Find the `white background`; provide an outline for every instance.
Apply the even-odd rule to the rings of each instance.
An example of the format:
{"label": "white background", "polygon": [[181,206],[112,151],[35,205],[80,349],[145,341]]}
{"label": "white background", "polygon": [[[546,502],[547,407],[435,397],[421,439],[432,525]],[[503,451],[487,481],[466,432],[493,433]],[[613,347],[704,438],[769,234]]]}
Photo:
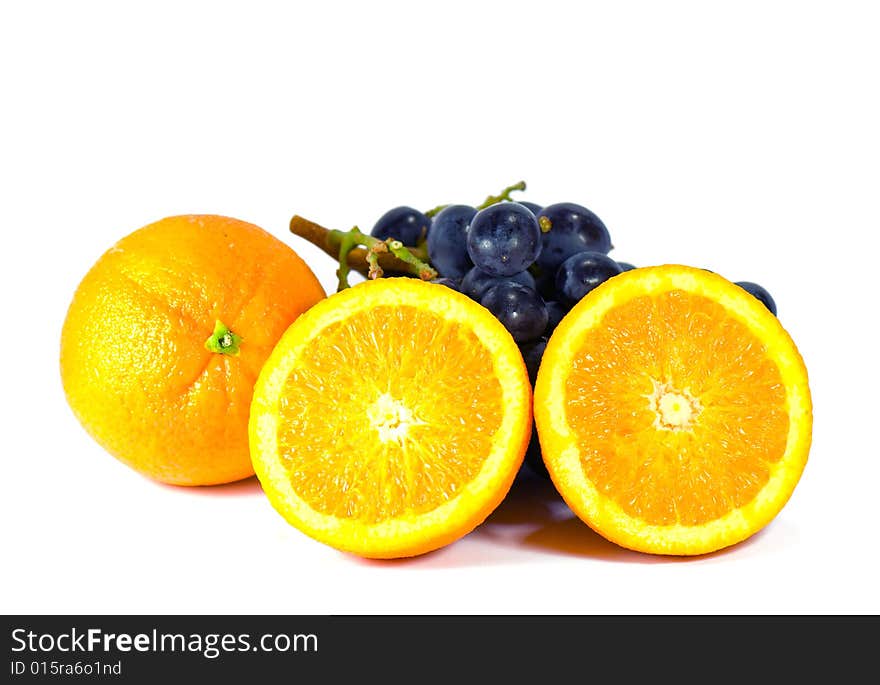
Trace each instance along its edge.
{"label": "white background", "polygon": [[[880,26],[869,3],[602,3],[544,2],[354,3],[155,3],[4,3],[0,15],[0,201],[2,205],[2,435],[0,609],[5,613],[521,613],[878,613],[878,542],[878,249],[880,170]],[[626,552],[598,537],[556,504],[550,486],[522,482],[489,521],[472,534],[439,552],[409,561],[371,563],[336,552],[296,532],[270,507],[255,480],[213,489],[179,489],[150,483],[105,454],[74,420],[61,391],[57,358],[61,323],[74,288],[96,258],[124,234],[164,216],[182,213],[222,213],[260,224],[305,256],[329,291],[334,285],[332,261],[286,231],[293,212],[333,227],[370,226],[384,210],[402,203],[427,208],[443,202],[474,202],[520,178],[530,184],[523,200],[580,202],[595,210],[611,230],[617,258],[640,265],[680,261],[764,284],[778,301],[780,318],[807,360],[815,407],[814,444],[804,476],[786,508],[766,530],[728,551],[689,561]]]}

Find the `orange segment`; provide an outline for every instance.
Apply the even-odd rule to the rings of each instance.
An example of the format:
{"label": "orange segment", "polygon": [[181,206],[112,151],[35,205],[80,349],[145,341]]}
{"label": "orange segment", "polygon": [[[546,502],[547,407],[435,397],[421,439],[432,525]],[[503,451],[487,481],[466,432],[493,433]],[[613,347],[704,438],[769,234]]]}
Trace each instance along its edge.
{"label": "orange segment", "polygon": [[[477,338],[459,324],[445,325],[441,317],[414,308],[381,306],[352,315],[345,325],[335,323],[322,333],[322,345],[307,348],[285,382],[280,409],[279,440],[283,459],[296,491],[314,508],[325,513],[374,523],[409,512],[425,513],[455,496],[459,488],[477,475],[491,449],[492,438],[501,421],[500,384],[492,372],[492,358]],[[325,431],[326,424],[364,426],[376,433],[372,437],[356,430],[336,434]],[[425,355],[430,350],[449,350],[449,354]],[[373,449],[364,450],[364,438],[374,441]],[[368,498],[375,484],[379,499]],[[469,410],[478,403],[482,408],[478,415]],[[444,397],[456,398],[454,402],[437,402]],[[353,366],[344,356],[357,360]]]}
{"label": "orange segment", "polygon": [[535,413],[544,459],[558,489],[580,517],[602,534],[624,546],[643,551],[674,554],[699,554],[738,542],[764,526],[781,509],[796,484],[807,458],[812,424],[806,371],[795,347],[776,319],[755,298],[717,275],[689,267],[667,266],[625,272],[589,294],[562,322],[548,345],[536,385]]}
{"label": "orange segment", "polygon": [[486,309],[446,287],[396,277],[369,282],[335,295],[309,312],[288,330],[261,373],[252,407],[251,442],[255,467],[271,502],[291,523],[320,541],[364,556],[383,557],[407,556],[435,549],[469,532],[497,506],[510,486],[525,452],[530,416],[530,390],[522,359],[511,337]]}

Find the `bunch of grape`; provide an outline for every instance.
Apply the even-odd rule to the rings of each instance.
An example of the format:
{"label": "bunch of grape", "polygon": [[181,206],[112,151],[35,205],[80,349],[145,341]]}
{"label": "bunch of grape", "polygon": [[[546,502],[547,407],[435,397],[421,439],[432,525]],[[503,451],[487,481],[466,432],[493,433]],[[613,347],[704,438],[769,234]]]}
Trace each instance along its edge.
{"label": "bunch of grape", "polygon": [[[636,267],[628,263],[616,261],[607,255],[613,247],[608,229],[599,217],[586,207],[568,201],[544,206],[505,199],[480,209],[467,205],[447,205],[432,216],[409,207],[396,207],[382,216],[371,231],[372,236],[383,239],[393,237],[409,246],[426,245],[429,262],[440,276],[434,281],[461,292],[483,305],[502,323],[519,345],[533,386],[547,340],[568,311],[589,292],[610,278]],[[777,308],[770,294],[758,284],[743,281],[738,284],[763,302],[775,316]],[[537,471],[546,474],[534,432],[526,461]]]}

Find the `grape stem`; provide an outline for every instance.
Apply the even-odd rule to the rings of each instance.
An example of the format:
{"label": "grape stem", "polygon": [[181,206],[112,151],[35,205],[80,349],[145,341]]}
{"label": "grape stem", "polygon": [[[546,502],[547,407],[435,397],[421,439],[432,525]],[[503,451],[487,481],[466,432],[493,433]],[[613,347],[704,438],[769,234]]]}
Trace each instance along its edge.
{"label": "grape stem", "polygon": [[[524,191],[526,188],[526,181],[521,181],[504,189],[500,194],[492,196],[488,196],[485,201],[476,207],[477,211],[483,209],[493,204],[504,201],[512,201],[509,194],[515,191]],[[432,218],[442,210],[451,205],[447,204],[443,204],[428,210],[424,213],[427,217]]]}
{"label": "grape stem", "polygon": [[439,205],[435,207],[424,212],[425,216],[432,218],[441,211],[451,205],[447,204],[442,204],[444,205]]}
{"label": "grape stem", "polygon": [[513,185],[507,187],[498,195],[488,196],[484,202],[476,207],[478,211],[503,201],[511,201],[510,194],[515,191],[523,191],[526,189],[526,185],[525,181],[521,181]]}
{"label": "grape stem", "polygon": [[379,264],[379,255],[389,253],[405,264],[404,272],[413,274],[424,280],[429,280],[437,277],[437,272],[428,264],[419,259],[401,242],[393,238],[389,238],[382,240],[363,233],[356,226],[346,232],[335,230],[330,230],[330,240],[339,242],[339,267],[337,271],[338,281],[337,292],[349,287],[348,278],[350,271],[348,256],[352,249],[359,246],[364,246],[367,251],[365,257],[368,265],[367,278],[374,279],[384,276],[384,270]]}
{"label": "grape stem", "polygon": [[[382,277],[387,272],[412,274],[424,280],[436,278],[439,274],[428,262],[426,243],[423,239],[418,246],[407,246],[392,238],[381,240],[363,233],[356,226],[348,231],[331,230],[295,214],[290,221],[289,228],[291,232],[315,245],[339,262],[337,291],[349,288],[348,278],[352,269],[371,279]],[[490,195],[475,209],[480,210],[497,203],[511,200],[510,193],[517,191],[523,191],[527,188],[524,180],[507,187],[497,195]],[[438,205],[424,213],[431,218],[449,205]]]}
{"label": "grape stem", "polygon": [[371,279],[381,277],[385,272],[414,274],[426,281],[437,277],[437,272],[426,262],[427,256],[424,243],[417,247],[408,247],[393,239],[381,240],[365,234],[355,227],[349,231],[330,230],[295,214],[290,221],[290,232],[315,245],[340,263],[337,271],[338,291],[349,287],[348,279],[350,272],[354,270]]}

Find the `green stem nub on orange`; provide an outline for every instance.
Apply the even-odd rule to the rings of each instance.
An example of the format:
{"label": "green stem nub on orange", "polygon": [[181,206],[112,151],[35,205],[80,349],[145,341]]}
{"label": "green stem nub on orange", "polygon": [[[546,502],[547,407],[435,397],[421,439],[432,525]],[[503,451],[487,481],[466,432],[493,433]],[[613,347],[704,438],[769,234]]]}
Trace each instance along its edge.
{"label": "green stem nub on orange", "polygon": [[214,330],[212,334],[205,342],[205,348],[212,352],[223,354],[227,354],[235,356],[239,354],[242,337],[234,333],[224,324],[220,320],[216,320]]}

